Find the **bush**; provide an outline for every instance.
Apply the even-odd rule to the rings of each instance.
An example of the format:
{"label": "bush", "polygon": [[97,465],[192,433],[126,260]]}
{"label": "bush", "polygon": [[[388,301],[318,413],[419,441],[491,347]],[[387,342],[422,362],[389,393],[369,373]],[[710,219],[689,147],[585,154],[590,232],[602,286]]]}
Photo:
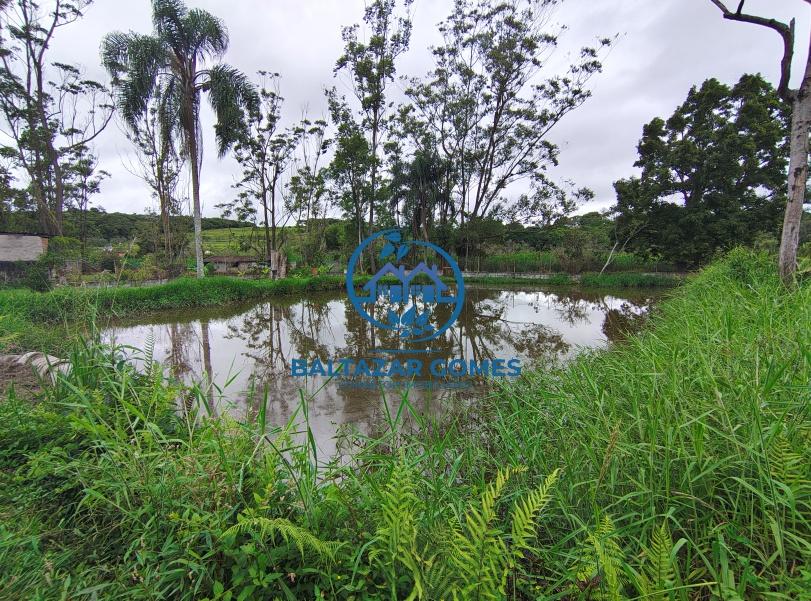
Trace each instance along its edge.
{"label": "bush", "polygon": [[47,255],[55,262],[63,262],[66,260],[75,260],[81,258],[81,241],[75,238],[56,236],[49,239],[48,244],[48,250]]}
{"label": "bush", "polygon": [[34,262],[19,263],[19,272],[22,275],[18,281],[21,285],[34,291],[43,292],[50,290],[52,286],[50,278],[52,262],[48,257],[43,257]]}

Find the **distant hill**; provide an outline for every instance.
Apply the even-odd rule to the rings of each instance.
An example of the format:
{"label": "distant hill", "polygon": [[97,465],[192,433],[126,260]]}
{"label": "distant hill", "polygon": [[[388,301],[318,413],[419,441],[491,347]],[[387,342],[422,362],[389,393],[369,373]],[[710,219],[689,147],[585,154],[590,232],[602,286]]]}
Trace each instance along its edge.
{"label": "distant hill", "polygon": [[[113,242],[132,239],[138,231],[155,226],[159,219],[159,215],[147,214],[134,214],[115,212],[110,213],[93,208],[86,213],[87,240],[103,240]],[[14,212],[0,215],[0,231],[26,233],[39,233],[40,228],[36,214],[32,212]],[[252,227],[252,224],[229,219],[205,217],[202,220],[202,230],[226,228]],[[66,236],[80,237],[80,213],[76,211],[67,211],[64,215],[64,232]],[[182,230],[191,230],[193,227],[192,216],[174,216],[171,221]]]}

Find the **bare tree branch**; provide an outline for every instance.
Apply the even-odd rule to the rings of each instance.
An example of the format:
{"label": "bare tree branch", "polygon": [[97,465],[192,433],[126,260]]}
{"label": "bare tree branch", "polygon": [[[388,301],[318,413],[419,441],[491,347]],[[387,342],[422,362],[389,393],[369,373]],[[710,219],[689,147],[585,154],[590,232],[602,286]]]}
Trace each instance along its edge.
{"label": "bare tree branch", "polygon": [[[781,75],[778,90],[779,95],[786,101],[791,101],[795,94],[788,88],[794,50],[795,28],[795,19],[791,20],[789,24],[773,19],[742,13],[745,0],[741,0],[735,13],[728,9],[722,0],[709,0],[720,9],[725,19],[758,25],[772,29],[780,35],[784,44],[784,52],[781,64]],[[811,0],[804,1],[811,4]]]}

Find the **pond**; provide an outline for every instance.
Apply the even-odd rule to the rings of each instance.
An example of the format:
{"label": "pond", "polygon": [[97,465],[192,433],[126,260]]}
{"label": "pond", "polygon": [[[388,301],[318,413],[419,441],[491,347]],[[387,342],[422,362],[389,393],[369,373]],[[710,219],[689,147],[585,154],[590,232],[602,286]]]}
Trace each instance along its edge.
{"label": "pond", "polygon": [[[296,359],[320,360],[323,364],[343,358],[368,359],[395,355],[380,349],[399,349],[395,334],[378,331],[356,313],[345,295],[338,291],[298,297],[282,297],[251,304],[166,312],[115,323],[102,334],[106,341],[135,349],[151,349],[152,357],[185,382],[213,382],[206,390],[210,405],[218,414],[227,411],[240,418],[256,414],[259,404],[266,401],[267,421],[283,426],[306,400],[309,424],[321,453],[329,455],[336,451],[336,433],[350,429],[369,436],[382,424],[387,410],[395,412],[404,393],[413,407],[436,414],[454,399],[474,399],[489,389],[482,378],[437,378],[395,378],[384,386],[325,376],[293,377],[291,370]],[[660,292],[635,290],[612,293],[565,289],[551,291],[524,285],[508,288],[468,284],[461,316],[439,339],[400,352],[430,354],[431,360],[460,358],[480,362],[502,357],[519,358],[523,368],[545,368],[562,364],[587,349],[604,347],[639,329]],[[136,352],[132,359],[141,360]]]}

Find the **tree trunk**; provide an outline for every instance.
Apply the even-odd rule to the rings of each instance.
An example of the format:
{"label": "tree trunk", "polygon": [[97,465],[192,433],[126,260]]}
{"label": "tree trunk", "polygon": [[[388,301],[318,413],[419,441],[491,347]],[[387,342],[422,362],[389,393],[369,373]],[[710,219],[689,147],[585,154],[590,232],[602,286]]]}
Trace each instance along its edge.
{"label": "tree trunk", "polygon": [[790,138],[790,159],[788,181],[788,200],[785,212],[779,255],[779,274],[785,283],[790,283],[793,279],[796,271],[799,234],[808,177],[809,137],[809,121],[811,121],[811,55],[809,55],[802,84],[793,102]]}
{"label": "tree trunk", "polygon": [[[379,121],[379,117],[376,110],[373,118],[372,139],[371,149],[372,151],[372,158],[370,184],[371,191],[369,215],[369,235],[372,235],[374,228],[374,208],[376,197],[377,156],[376,152],[377,150]],[[376,269],[375,252],[373,245],[369,245],[369,256],[371,273],[375,273]]]}
{"label": "tree trunk", "polygon": [[610,263],[611,260],[618,245],[618,241],[615,241],[615,242],[609,254],[607,259],[600,272],[599,272],[601,276]]}
{"label": "tree trunk", "polygon": [[270,266],[271,263],[271,257],[273,249],[270,232],[270,222],[268,209],[267,190],[263,184],[261,192],[262,196],[261,203],[263,208],[264,224],[265,249],[266,261]]}
{"label": "tree trunk", "polygon": [[170,209],[171,197],[171,187],[166,185],[164,165],[168,154],[168,138],[164,138],[161,144],[156,163],[156,184],[160,206],[164,249],[166,265],[173,265],[171,238]]}
{"label": "tree trunk", "polygon": [[169,199],[167,198],[165,193],[161,193],[159,200],[161,207],[161,219],[163,231],[163,237],[165,257],[166,264],[169,265],[172,263],[171,236],[170,228],[169,207]]}
{"label": "tree trunk", "polygon": [[[278,167],[274,165],[274,171],[273,178],[271,183],[270,196],[271,209],[270,213],[271,225],[271,250],[275,252],[277,248],[276,228],[275,199],[276,186],[278,177]],[[276,272],[278,269],[278,265],[272,263],[271,268],[271,272],[274,278],[276,277]]]}
{"label": "tree trunk", "polygon": [[201,210],[199,184],[199,173],[200,169],[197,145],[196,132],[194,126],[192,126],[192,131],[188,132],[189,136],[189,148],[191,172],[193,205],[194,238],[194,242],[196,262],[196,274],[199,279],[205,277],[202,244]]}

